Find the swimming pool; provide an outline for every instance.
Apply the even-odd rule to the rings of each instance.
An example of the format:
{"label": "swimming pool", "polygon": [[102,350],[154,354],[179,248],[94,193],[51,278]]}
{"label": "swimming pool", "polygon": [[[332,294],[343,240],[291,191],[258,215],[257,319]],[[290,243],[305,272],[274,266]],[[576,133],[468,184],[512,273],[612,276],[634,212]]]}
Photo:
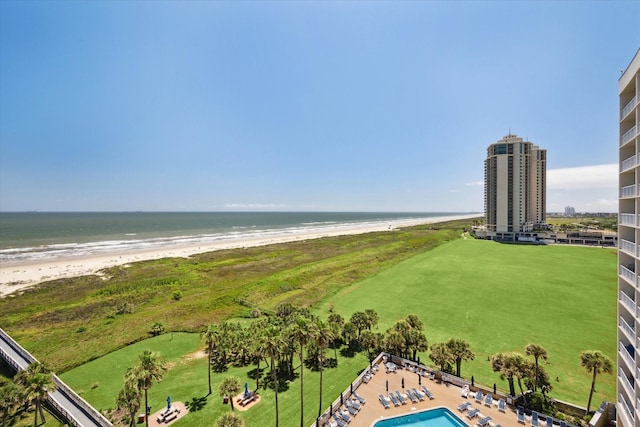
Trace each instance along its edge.
{"label": "swimming pool", "polygon": [[463,422],[447,408],[439,408],[403,415],[379,421],[374,424],[374,427],[460,427],[467,427],[467,425]]}

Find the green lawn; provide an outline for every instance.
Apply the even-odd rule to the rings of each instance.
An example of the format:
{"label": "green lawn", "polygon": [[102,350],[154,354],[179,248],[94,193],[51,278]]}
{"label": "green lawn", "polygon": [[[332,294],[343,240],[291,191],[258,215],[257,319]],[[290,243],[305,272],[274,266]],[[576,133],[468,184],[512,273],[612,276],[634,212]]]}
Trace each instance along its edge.
{"label": "green lawn", "polygon": [[[186,402],[192,408],[188,416],[178,421],[179,426],[196,426],[211,425],[222,413],[230,410],[229,404],[224,405],[217,391],[220,382],[227,376],[234,375],[240,377],[243,384],[247,382],[251,389],[255,389],[255,379],[251,379],[247,374],[256,367],[231,368],[226,372],[212,374],[213,395],[208,396],[206,358],[192,357],[203,346],[197,334],[181,333],[168,333],[130,346],[90,362],[61,375],[62,379],[85,399],[100,410],[113,408],[115,397],[122,386],[125,370],[134,364],[138,355],[145,350],[157,351],[168,361],[170,368],[163,381],[154,385],[148,393],[153,412],[166,405],[167,396],[171,396],[172,400]],[[323,411],[343,391],[368,363],[365,356],[359,354],[352,358],[338,356],[338,368],[326,369],[323,374]],[[280,426],[299,426],[300,408],[300,381],[289,383],[279,395]],[[259,392],[263,399],[248,411],[240,412],[249,427],[269,425],[275,421],[275,399],[272,390],[264,390],[261,385]],[[305,425],[311,425],[319,412],[319,373],[305,369]],[[331,351],[328,356],[333,357]]]}
{"label": "green lawn", "polygon": [[[478,383],[506,388],[506,383],[491,371],[487,357],[498,351],[523,351],[527,343],[538,343],[549,351],[549,360],[546,366],[553,383],[552,397],[586,406],[591,375],[579,366],[579,355],[582,350],[599,349],[615,361],[616,351],[616,250],[587,247],[509,245],[470,239],[459,239],[418,255],[365,280],[361,281],[326,299],[315,309],[324,318],[331,307],[347,318],[355,311],[373,308],[380,316],[379,330],[383,331],[397,321],[414,312],[425,323],[427,339],[431,343],[458,336],[470,342],[477,358],[472,362],[463,363],[462,374],[468,378],[473,375]],[[213,377],[214,395],[207,397],[206,360],[187,357],[202,346],[196,334],[174,333],[139,342],[83,365],[60,376],[98,409],[110,408],[121,385],[124,371],[144,349],[157,350],[171,362],[172,367],[165,380],[151,389],[150,398],[154,409],[165,405],[167,394],[174,400],[203,404],[200,408],[178,422],[183,426],[209,425],[229,406],[223,406],[217,392],[218,383],[227,375],[236,375],[255,387],[247,373],[255,367],[234,368]],[[339,367],[324,372],[323,406],[327,407],[367,364],[366,358],[361,353],[353,358],[339,357]],[[281,426],[299,425],[299,381],[294,381],[279,397]],[[275,419],[273,392],[261,390],[262,403],[243,414],[249,427],[270,424]],[[318,374],[305,369],[305,424],[311,425],[318,410]],[[613,375],[600,375],[594,401],[615,400],[615,379]],[[427,354],[420,354],[422,362],[430,362]]]}
{"label": "green lawn", "polygon": [[[491,385],[495,382],[504,390],[508,385],[491,371],[487,357],[499,351],[518,351],[523,353],[527,343],[538,343],[548,350],[549,358],[546,367],[554,388],[552,397],[586,406],[591,376],[579,364],[579,353],[584,350],[601,350],[615,362],[616,356],[616,333],[617,263],[616,250],[588,247],[512,245],[480,240],[459,239],[412,258],[373,277],[363,281],[326,300],[319,311],[325,314],[330,306],[343,315],[368,308],[374,308],[381,317],[380,330],[385,330],[398,320],[414,313],[425,323],[427,340],[431,343],[454,337],[467,339],[476,355],[475,361],[462,365],[462,375],[468,378],[473,375],[478,382]],[[607,400],[615,401],[615,376],[601,375],[593,401]],[[430,362],[426,354],[421,354],[421,360]]]}

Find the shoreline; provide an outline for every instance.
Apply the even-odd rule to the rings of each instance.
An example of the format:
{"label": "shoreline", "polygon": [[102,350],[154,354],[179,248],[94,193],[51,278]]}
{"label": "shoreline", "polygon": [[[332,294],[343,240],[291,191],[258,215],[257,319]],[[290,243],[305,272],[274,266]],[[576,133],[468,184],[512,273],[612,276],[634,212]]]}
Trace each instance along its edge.
{"label": "shoreline", "polygon": [[89,275],[100,275],[100,271],[106,268],[143,261],[180,257],[185,258],[193,255],[221,250],[263,246],[275,244],[330,237],[385,231],[420,225],[474,218],[482,216],[478,214],[461,215],[381,222],[380,224],[353,225],[312,232],[285,233],[278,236],[254,237],[239,239],[232,236],[210,244],[175,245],[150,249],[142,249],[83,256],[67,256],[49,260],[5,262],[0,266],[0,298],[4,297],[46,281]]}

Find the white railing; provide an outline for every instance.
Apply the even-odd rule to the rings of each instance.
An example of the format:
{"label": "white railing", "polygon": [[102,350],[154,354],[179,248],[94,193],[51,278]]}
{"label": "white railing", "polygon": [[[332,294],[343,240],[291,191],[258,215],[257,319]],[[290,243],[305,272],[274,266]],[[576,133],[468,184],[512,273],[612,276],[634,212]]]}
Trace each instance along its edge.
{"label": "white railing", "polygon": [[627,225],[635,226],[636,224],[636,216],[635,214],[631,214],[621,213],[620,216],[620,224]]}
{"label": "white railing", "polygon": [[633,126],[633,127],[623,134],[621,138],[621,145],[624,145],[636,136],[636,126]]}
{"label": "white railing", "polygon": [[635,337],[635,326],[631,326],[626,322],[622,316],[620,316],[619,319],[619,325],[625,332],[630,340],[633,340]]}
{"label": "white railing", "polygon": [[625,186],[621,188],[621,196],[622,198],[629,197],[635,197],[637,194],[636,185],[634,184],[632,185]]}
{"label": "white railing", "polygon": [[625,410],[625,414],[632,422],[635,421],[634,411],[633,410],[627,402],[622,393],[620,393],[619,396],[619,402],[621,402],[623,407]]}
{"label": "white railing", "polygon": [[625,293],[624,291],[620,290],[619,301],[624,305],[632,312],[633,314],[636,309],[636,305],[634,300]]}
{"label": "white railing", "polygon": [[621,341],[620,343],[619,341],[619,350],[623,357],[627,363],[629,368],[632,369],[635,367],[635,361],[633,356],[628,352],[626,348]]}
{"label": "white railing", "polygon": [[637,157],[638,156],[634,155],[622,161],[621,166],[621,171],[624,171],[631,168],[635,167],[637,163]]}
{"label": "white railing", "polygon": [[636,286],[636,276],[634,272],[622,265],[620,265],[619,268],[619,274],[628,281],[631,285]]}
{"label": "white railing", "polygon": [[636,104],[637,98],[638,97],[634,97],[622,110],[621,117],[621,119],[623,119],[632,111]]}
{"label": "white railing", "polygon": [[637,256],[636,251],[636,244],[633,242],[623,239],[619,239],[620,241],[620,249],[628,253],[633,256]]}
{"label": "white railing", "polygon": [[619,371],[619,378],[620,378],[623,385],[627,390],[627,391],[631,396],[635,395],[635,389],[627,377],[622,368],[620,368]]}

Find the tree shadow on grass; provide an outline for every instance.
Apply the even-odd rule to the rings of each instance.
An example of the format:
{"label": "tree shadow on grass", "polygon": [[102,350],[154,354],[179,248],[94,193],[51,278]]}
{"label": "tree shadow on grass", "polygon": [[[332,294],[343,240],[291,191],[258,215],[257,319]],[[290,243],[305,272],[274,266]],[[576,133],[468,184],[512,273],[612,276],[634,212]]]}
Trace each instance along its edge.
{"label": "tree shadow on grass", "polygon": [[186,402],[185,405],[189,410],[190,411],[198,411],[202,409],[207,403],[206,397],[193,397],[191,401]]}

